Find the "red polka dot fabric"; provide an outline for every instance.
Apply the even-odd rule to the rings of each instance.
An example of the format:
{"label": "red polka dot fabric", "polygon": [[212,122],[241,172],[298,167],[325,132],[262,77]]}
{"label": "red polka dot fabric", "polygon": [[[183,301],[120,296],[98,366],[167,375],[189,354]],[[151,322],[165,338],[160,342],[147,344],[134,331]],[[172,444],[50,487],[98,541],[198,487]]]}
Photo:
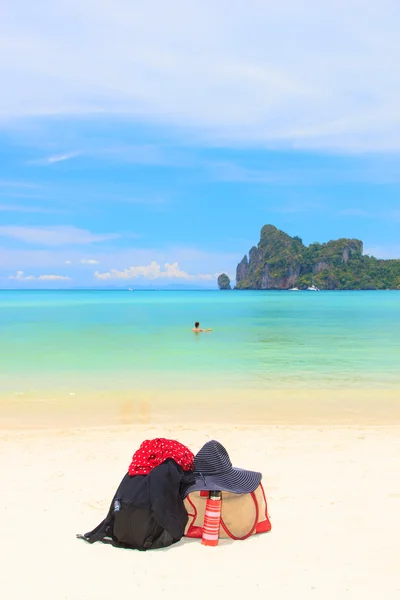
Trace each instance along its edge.
{"label": "red polka dot fabric", "polygon": [[147,440],[142,443],[139,448],[134,454],[128,470],[130,476],[137,475],[147,475],[150,471],[170,458],[174,460],[185,471],[193,470],[194,459],[194,455],[187,447],[175,440],[171,440],[163,438],[156,438],[151,440]]}

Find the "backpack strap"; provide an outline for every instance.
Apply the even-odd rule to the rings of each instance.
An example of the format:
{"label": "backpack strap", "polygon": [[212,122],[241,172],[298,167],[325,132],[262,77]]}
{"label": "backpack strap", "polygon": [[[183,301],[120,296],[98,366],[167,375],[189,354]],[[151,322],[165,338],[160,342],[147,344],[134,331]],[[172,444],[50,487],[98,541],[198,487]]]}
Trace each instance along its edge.
{"label": "backpack strap", "polygon": [[110,535],[110,528],[113,519],[113,515],[109,514],[100,524],[91,531],[84,534],[76,534],[76,538],[82,539],[92,544],[93,543],[100,540],[105,542],[104,538]]}
{"label": "backpack strap", "polygon": [[110,541],[106,541],[105,538],[112,538],[112,527],[114,519],[114,503],[120,496],[120,492],[121,488],[128,479],[129,481],[129,473],[126,473],[123,478],[119,485],[117,490],[111,502],[107,515],[103,521],[96,527],[91,531],[84,534],[76,534],[77,539],[83,539],[91,544],[97,541],[104,541],[104,543],[111,543]]}

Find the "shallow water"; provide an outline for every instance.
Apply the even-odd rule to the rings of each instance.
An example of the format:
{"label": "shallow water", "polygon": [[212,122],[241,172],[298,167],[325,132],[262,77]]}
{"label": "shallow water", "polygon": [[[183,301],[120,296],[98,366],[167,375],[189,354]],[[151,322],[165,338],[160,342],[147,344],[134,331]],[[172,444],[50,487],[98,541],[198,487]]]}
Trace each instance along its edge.
{"label": "shallow water", "polygon": [[[234,291],[230,292],[110,291],[1,291],[0,297],[1,370],[0,392],[53,389],[122,390],[165,388],[249,388],[256,389],[291,388],[398,388],[400,383],[400,292],[288,292]],[[196,319],[205,327],[213,327],[213,333],[193,334],[190,329]]]}

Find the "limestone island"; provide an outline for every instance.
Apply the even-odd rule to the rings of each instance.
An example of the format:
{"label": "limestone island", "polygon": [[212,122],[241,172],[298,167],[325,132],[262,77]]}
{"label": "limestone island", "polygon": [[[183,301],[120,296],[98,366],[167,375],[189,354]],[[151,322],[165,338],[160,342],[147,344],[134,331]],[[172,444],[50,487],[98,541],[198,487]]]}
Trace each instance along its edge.
{"label": "limestone island", "polygon": [[[272,225],[266,225],[262,228],[259,244],[250,249],[249,256],[245,255],[236,268],[236,290],[274,290],[303,289],[348,290],[371,290],[400,289],[400,259],[392,259],[384,260],[363,254],[363,242],[356,239],[341,238],[324,243],[313,243],[308,246],[304,245],[301,238],[297,236],[292,237]],[[219,289],[230,289],[230,279],[224,274],[218,278]]]}
{"label": "limestone island", "polygon": [[224,273],[222,273],[218,278],[217,282],[220,290],[231,290],[230,278]]}

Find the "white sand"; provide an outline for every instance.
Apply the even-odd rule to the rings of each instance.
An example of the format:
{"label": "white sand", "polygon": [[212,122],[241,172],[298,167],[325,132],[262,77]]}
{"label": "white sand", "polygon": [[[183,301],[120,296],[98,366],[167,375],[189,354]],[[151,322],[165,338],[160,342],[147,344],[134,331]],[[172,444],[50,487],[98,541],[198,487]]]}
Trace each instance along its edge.
{"label": "white sand", "polygon": [[[0,431],[1,497],[1,541],[0,598],[6,600],[37,598],[44,600],[110,600],[114,598],[158,598],[162,592],[167,600],[215,597],[274,599],[400,599],[400,426],[278,426],[246,427],[202,426],[193,427],[127,426],[72,430]],[[104,518],[115,490],[126,470],[133,452],[142,440],[160,435],[176,438],[196,452],[207,439],[216,438],[226,445],[235,465],[263,471],[273,531],[242,542],[221,542],[218,548],[204,548],[198,540],[184,540],[168,549],[143,553],[115,548],[99,543],[91,545],[75,538],[76,533],[89,531]]]}

